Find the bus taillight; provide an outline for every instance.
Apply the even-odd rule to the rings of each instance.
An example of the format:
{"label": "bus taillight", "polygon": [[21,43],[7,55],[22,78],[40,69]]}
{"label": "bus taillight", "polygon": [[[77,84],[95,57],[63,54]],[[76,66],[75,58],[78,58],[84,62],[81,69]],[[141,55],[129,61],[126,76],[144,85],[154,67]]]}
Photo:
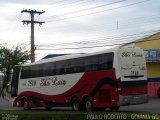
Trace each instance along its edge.
{"label": "bus taillight", "polygon": [[122,81],[121,82],[120,77],[117,81],[118,87],[117,89],[119,94],[123,93],[122,92],[122,87],[121,89]]}

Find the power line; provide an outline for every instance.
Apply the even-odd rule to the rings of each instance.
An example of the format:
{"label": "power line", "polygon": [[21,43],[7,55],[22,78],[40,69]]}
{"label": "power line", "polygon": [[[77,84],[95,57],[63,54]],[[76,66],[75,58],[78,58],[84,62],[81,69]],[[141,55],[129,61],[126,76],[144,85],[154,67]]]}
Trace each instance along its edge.
{"label": "power line", "polygon": [[[134,26],[138,25],[138,27],[147,26],[151,24],[153,25],[154,24],[160,24],[159,22],[160,16],[159,18],[159,14],[157,15],[153,15],[145,17],[133,18],[132,18],[132,20],[130,19],[125,20],[127,19],[124,20],[129,22],[125,23],[127,22],[123,23],[124,19],[123,19],[122,23],[121,20],[118,20],[118,30],[125,29],[129,29],[131,28],[126,26],[130,26],[134,25]],[[86,25],[83,31],[83,32],[87,32],[87,33],[91,30],[93,32],[97,31],[95,32],[98,33],[105,32],[110,31],[108,32],[114,31],[116,30],[117,32],[116,24],[116,20],[114,25],[112,21],[112,25],[111,23],[107,23],[98,25]],[[107,29],[106,30],[105,26],[108,26],[106,27],[110,29]],[[66,27],[64,28],[62,29],[69,29]],[[141,19],[141,21],[138,21],[138,19]],[[133,19],[137,19],[135,20],[133,20]],[[57,27],[60,28],[60,26]],[[104,28],[105,30],[105,31],[103,30]],[[56,28],[55,26],[54,29]],[[150,16],[150,20],[149,18]],[[158,19],[158,23],[157,21]],[[110,28],[111,27],[113,28]],[[125,28],[126,27],[128,28]]]}
{"label": "power line", "polygon": [[[90,48],[99,47],[112,46],[126,44],[135,42],[135,39],[143,39],[138,37],[140,36],[134,36],[136,37],[132,36],[132,37],[125,38],[125,39],[129,40],[128,39],[134,38],[134,40],[131,40],[126,42],[126,40],[124,40],[124,38],[120,38],[116,40],[119,40],[119,41],[114,41],[117,42],[113,44],[113,41],[112,43],[108,43],[106,42],[102,44],[104,45],[97,45],[97,44],[93,46],[89,46],[77,47],[70,47],[56,48],[51,48],[51,49],[47,47],[48,48],[38,48],[38,50],[57,50],[72,49],[79,49]],[[155,39],[151,38],[153,39],[146,40],[144,41],[149,41],[158,40],[160,39],[156,37]],[[117,43],[118,42],[122,42],[123,43]],[[120,40],[123,40],[121,41]]]}
{"label": "power line", "polygon": [[57,1],[55,2],[49,3],[49,5],[53,5],[61,3],[65,1],[65,2],[69,0],[59,0],[61,1]]}
{"label": "power line", "polygon": [[79,1],[69,2],[71,3],[61,4],[64,5],[73,4],[78,3],[82,1],[86,1],[84,0],[77,0]]}
{"label": "power line", "polygon": [[[117,42],[115,43],[120,42],[125,42],[127,38],[127,41],[132,41],[129,39],[139,39],[145,36],[132,36],[130,37],[119,38],[117,39],[112,39],[112,41],[106,41],[107,39],[104,41],[98,41],[94,43],[95,42],[90,43],[86,43],[79,45],[78,43],[77,45],[75,44],[74,46],[79,46],[83,45],[83,46],[87,45],[91,45],[104,44],[109,43],[113,43]],[[51,47],[56,47],[54,46],[53,46]],[[66,44],[65,47],[67,46]],[[48,45],[47,47],[49,47]]]}
{"label": "power line", "polygon": [[51,48],[52,49],[48,48],[39,48],[36,50],[61,50],[74,49],[81,49],[90,48],[101,47],[110,46],[121,45],[123,44],[113,44],[111,45],[104,45],[94,46],[86,47],[82,47],[72,48],[74,47],[68,48],[59,48],[55,49]]}
{"label": "power line", "polygon": [[131,6],[139,4],[150,1],[151,0],[142,0],[144,1],[137,2],[130,4],[118,7],[105,10],[94,12],[89,13],[81,15],[79,15],[71,17],[66,17],[61,19],[55,20],[48,20],[47,22],[59,21],[73,18],[81,17],[94,14],[105,12],[119,9]]}
{"label": "power line", "polygon": [[[122,30],[127,29],[131,29],[133,25],[135,30],[136,28],[137,30],[137,27],[134,26],[138,26],[138,28],[138,29],[143,26],[148,27],[153,25],[154,24],[160,24],[159,21],[156,20],[159,20],[158,16],[157,18],[154,19],[153,17],[151,20],[147,20],[149,19],[143,21],[137,22],[127,22],[127,25],[126,23],[124,24],[119,22],[118,26],[118,30],[116,29],[116,25],[115,24],[114,28],[108,29],[104,28],[98,29],[98,27],[94,26],[90,26],[93,28],[89,28],[93,31],[91,32],[95,31],[94,32],[96,31],[96,33],[107,32],[107,31],[112,32],[110,31],[115,31],[115,30],[118,31],[124,29]],[[93,29],[96,28],[96,30]],[[85,32],[84,30],[83,32]],[[87,30],[86,32],[88,32]],[[113,28],[113,25],[112,26]]]}
{"label": "power line", "polygon": [[77,3],[72,3],[63,7],[58,8],[56,9],[60,9],[67,8],[73,6],[77,4],[81,5],[85,3],[91,2],[92,1],[96,1],[94,0],[90,0],[88,1],[80,1]]}
{"label": "power line", "polygon": [[[103,47],[112,46],[123,45],[127,44],[125,45],[130,44],[136,42],[136,41],[132,42],[120,43],[119,44],[115,43],[117,44],[112,44],[108,45],[110,44],[106,45],[102,45],[92,46],[84,47],[70,48],[59,48],[55,49],[43,48],[44,49],[39,48],[36,50],[61,50],[74,49],[87,49],[92,48]],[[156,38],[156,39],[145,40],[147,41],[151,41],[160,40],[160,38]],[[141,42],[145,42],[143,41],[138,41]]]}
{"label": "power line", "polygon": [[154,30],[152,31],[148,31],[137,33],[132,34],[128,34],[116,36],[113,37],[113,36],[106,37],[102,38],[92,39],[84,40],[86,41],[78,40],[81,42],[75,42],[69,43],[71,42],[56,44],[50,44],[52,43],[45,45],[36,45],[39,46],[53,46],[51,47],[55,46],[53,47],[57,46],[60,46],[73,45],[86,44],[84,45],[89,44],[94,42],[95,43],[102,42],[106,42],[106,40],[113,40],[111,41],[116,40],[127,38],[136,36],[134,37],[136,37],[141,35],[146,36],[146,34],[151,34],[157,32],[159,32],[160,30]]}
{"label": "power line", "polygon": [[[123,24],[121,25],[121,23],[119,23],[119,29],[126,29],[126,28],[124,28],[124,25]],[[148,22],[148,18],[147,21],[146,20],[145,21],[143,20],[142,24],[145,24],[146,25],[146,23],[152,22],[149,20],[149,22]],[[104,30],[103,31],[98,29],[96,30],[97,32],[104,32]],[[125,27],[128,26],[131,24],[127,25],[129,23],[125,24]],[[112,30],[115,30],[116,28],[113,29],[110,29],[109,33]],[[96,27],[97,28],[96,26],[93,26],[93,25],[91,26],[93,28],[93,27]],[[158,18],[154,19],[154,22]],[[138,23],[138,24],[141,24],[141,23]],[[155,23],[153,23],[154,25]],[[135,23],[134,25],[136,25]],[[83,32],[85,32],[85,30]],[[108,27],[108,24],[107,27]],[[93,32],[93,29],[92,29]],[[153,19],[153,18],[152,18]],[[145,22],[146,21],[146,22]],[[103,25],[104,26],[104,25]],[[141,25],[142,26],[142,25]],[[148,25],[147,26],[148,26]],[[139,27],[139,26],[138,26]],[[128,28],[127,28],[128,29]],[[106,30],[105,31],[106,31]]]}
{"label": "power line", "polygon": [[62,16],[64,16],[70,14],[77,14],[77,13],[90,10],[95,9],[106,6],[115,4],[120,3],[128,0],[119,0],[119,1],[108,3],[97,6],[83,9],[74,11],[61,14],[53,16],[51,16],[49,17],[56,18]]}
{"label": "power line", "polygon": [[[72,4],[75,4],[80,2],[81,3],[82,2],[83,3],[83,1],[84,1],[84,4],[85,2],[88,2],[84,0],[78,0],[79,1],[69,2],[69,3],[64,3],[67,2],[68,0],[62,0],[62,1],[58,1],[54,3],[50,3],[49,5],[52,5],[50,7],[47,7],[47,9],[53,8],[53,7],[57,9],[62,9],[67,7],[67,4],[68,6],[72,6]],[[57,4],[58,6],[56,6]],[[64,2],[63,1],[64,1]],[[54,5],[55,5],[55,6]],[[61,6],[62,6],[62,7]],[[63,6],[64,6],[64,7]],[[57,8],[58,7],[58,8]]]}
{"label": "power line", "polygon": [[[57,10],[55,11],[62,9],[60,10],[68,8],[70,9],[72,6],[76,6],[77,9],[77,6],[75,5],[81,5],[81,6],[86,3],[88,3],[92,1],[96,1],[94,0],[90,0],[88,1],[78,1],[75,3],[69,3],[65,5],[59,5],[54,7],[50,6],[51,7],[47,7],[44,9],[52,9]],[[44,19],[49,19],[53,17],[53,15],[49,16]],[[62,6],[62,7],[61,8],[61,6]]]}
{"label": "power line", "polygon": [[[113,44],[113,43],[118,43],[119,44],[119,43],[122,43],[127,41],[131,41],[136,39],[139,39],[145,36],[135,36],[135,37],[128,37],[128,38],[119,38],[119,39],[113,39],[112,41],[100,41],[99,42],[97,41],[96,43],[93,42],[93,43],[86,43],[86,44],[83,44],[83,45],[81,44],[81,45],[78,44],[78,45],[74,45],[74,46],[93,46],[93,45],[102,45],[102,44]],[[48,49],[49,47],[55,47],[55,46],[47,46]],[[42,47],[44,48],[43,46],[41,46],[41,49]],[[65,46],[66,49],[67,45]],[[71,45],[72,47],[74,47]],[[131,39],[133,39],[131,40]],[[40,47],[40,46],[39,47]]]}

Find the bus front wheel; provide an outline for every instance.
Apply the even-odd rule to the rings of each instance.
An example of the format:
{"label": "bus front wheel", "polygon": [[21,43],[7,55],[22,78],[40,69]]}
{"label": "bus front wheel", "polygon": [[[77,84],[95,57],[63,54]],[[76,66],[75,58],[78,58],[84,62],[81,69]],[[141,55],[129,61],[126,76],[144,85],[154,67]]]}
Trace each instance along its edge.
{"label": "bus front wheel", "polygon": [[23,101],[23,109],[26,110],[30,110],[32,108],[29,107],[29,103],[25,98]]}

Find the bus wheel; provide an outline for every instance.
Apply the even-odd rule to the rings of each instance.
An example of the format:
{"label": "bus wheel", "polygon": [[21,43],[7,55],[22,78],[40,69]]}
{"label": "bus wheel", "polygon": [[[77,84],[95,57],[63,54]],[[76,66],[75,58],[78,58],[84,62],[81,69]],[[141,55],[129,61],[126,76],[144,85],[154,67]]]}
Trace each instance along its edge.
{"label": "bus wheel", "polygon": [[120,106],[111,106],[113,107],[109,107],[111,111],[118,111],[118,108],[119,110]]}
{"label": "bus wheel", "polygon": [[89,112],[92,111],[92,102],[90,98],[86,98],[83,105],[84,109],[84,110]]}
{"label": "bus wheel", "polygon": [[24,100],[23,101],[23,109],[26,110],[30,110],[32,108],[28,107],[29,105],[28,101],[26,99]]}
{"label": "bus wheel", "polygon": [[75,97],[76,98],[73,98],[71,103],[72,107],[73,112],[74,111],[78,111],[80,107],[80,103],[79,99]]}

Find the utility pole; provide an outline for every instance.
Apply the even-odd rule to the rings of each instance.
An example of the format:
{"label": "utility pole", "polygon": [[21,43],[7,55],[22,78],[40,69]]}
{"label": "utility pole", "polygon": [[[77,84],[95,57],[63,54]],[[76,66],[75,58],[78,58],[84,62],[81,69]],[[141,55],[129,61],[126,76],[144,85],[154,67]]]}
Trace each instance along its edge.
{"label": "utility pole", "polygon": [[34,19],[34,15],[37,14],[41,15],[41,14],[45,12],[46,11],[39,11],[27,9],[29,10],[26,9],[23,9],[21,12],[21,13],[25,12],[30,14],[31,16],[31,20],[25,20],[21,21],[24,23],[22,24],[28,24],[26,25],[31,24],[31,62],[35,62],[35,49],[34,34],[34,24],[36,24],[43,25],[41,24],[46,22],[36,21]]}

